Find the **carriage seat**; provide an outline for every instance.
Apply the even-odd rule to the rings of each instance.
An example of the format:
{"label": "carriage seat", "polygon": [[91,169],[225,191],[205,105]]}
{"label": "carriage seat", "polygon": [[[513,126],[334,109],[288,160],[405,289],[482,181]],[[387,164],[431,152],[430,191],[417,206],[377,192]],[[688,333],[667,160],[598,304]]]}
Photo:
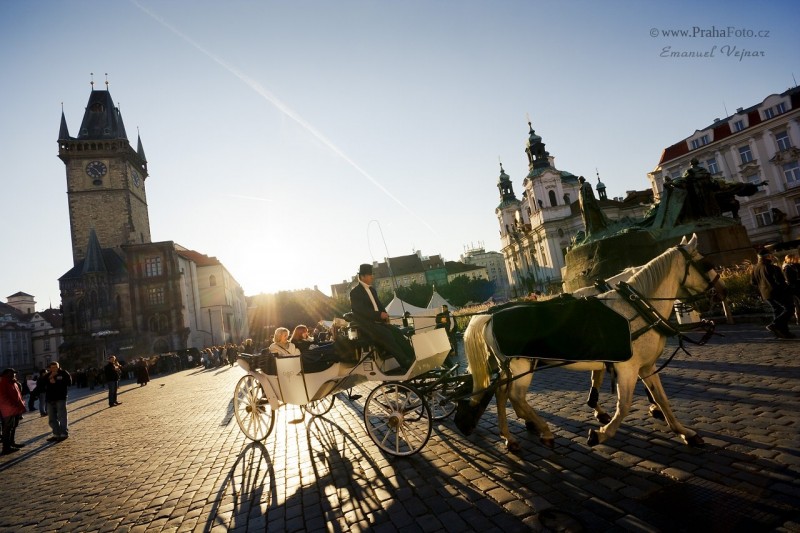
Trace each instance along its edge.
{"label": "carriage seat", "polygon": [[302,368],[304,373],[314,373],[324,371],[328,369],[335,363],[340,363],[349,366],[355,366],[358,362],[355,348],[351,340],[338,338],[334,341],[319,345],[301,354],[301,358]]}
{"label": "carriage seat", "polygon": [[257,369],[266,374],[276,376],[277,374],[277,367],[275,361],[275,355],[265,350],[260,354],[246,354],[242,353],[238,355],[238,357],[246,360],[250,369],[253,370]]}

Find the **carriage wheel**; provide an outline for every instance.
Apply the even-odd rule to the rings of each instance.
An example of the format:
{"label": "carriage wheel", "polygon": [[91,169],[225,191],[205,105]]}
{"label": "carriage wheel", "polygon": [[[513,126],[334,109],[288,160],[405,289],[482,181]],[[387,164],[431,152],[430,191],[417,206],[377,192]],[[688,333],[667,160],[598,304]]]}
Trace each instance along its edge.
{"label": "carriage wheel", "polygon": [[452,399],[453,395],[454,389],[451,385],[447,385],[442,389],[435,389],[426,395],[426,400],[430,408],[431,414],[433,420],[440,420],[448,418],[455,410],[457,406],[456,402]]}
{"label": "carriage wheel", "polygon": [[270,434],[274,426],[275,414],[268,401],[261,385],[255,377],[249,374],[242,377],[236,384],[233,405],[235,417],[242,432],[250,439],[256,441],[262,441]]}
{"label": "carriage wheel", "polygon": [[366,428],[373,442],[386,453],[397,456],[409,456],[419,451],[427,442],[432,428],[430,408],[424,398],[412,387],[399,383],[386,383],[376,387],[369,395],[364,406],[364,419]]}
{"label": "carriage wheel", "polygon": [[335,395],[329,395],[318,400],[310,402],[303,407],[305,411],[314,416],[321,416],[327,414],[331,409],[334,403]]}

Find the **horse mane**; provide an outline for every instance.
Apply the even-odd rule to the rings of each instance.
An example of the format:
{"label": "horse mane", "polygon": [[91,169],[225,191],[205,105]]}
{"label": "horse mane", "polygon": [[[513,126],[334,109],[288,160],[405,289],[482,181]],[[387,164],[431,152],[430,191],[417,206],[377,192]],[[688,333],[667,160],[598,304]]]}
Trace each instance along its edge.
{"label": "horse mane", "polygon": [[651,290],[670,273],[675,254],[680,253],[678,249],[673,247],[650,261],[638,272],[628,280],[628,284],[632,285],[636,284],[637,288],[642,292],[647,293]]}

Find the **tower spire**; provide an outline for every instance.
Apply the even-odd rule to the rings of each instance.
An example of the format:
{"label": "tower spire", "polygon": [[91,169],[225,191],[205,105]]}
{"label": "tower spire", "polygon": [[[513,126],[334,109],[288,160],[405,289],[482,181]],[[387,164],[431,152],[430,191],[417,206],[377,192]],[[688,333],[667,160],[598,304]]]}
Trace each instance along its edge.
{"label": "tower spire", "polygon": [[69,133],[65,117],[63,106],[63,101],[62,103],[62,112],[59,133],[58,140],[63,140],[70,139]]}
{"label": "tower spire", "polygon": [[529,119],[528,123],[529,127],[529,135],[525,151],[529,161],[529,170],[548,168],[550,166],[549,155],[550,155],[545,148],[545,144],[543,141],[541,136],[537,135],[532,127],[532,124]]}
{"label": "tower spire", "polygon": [[606,186],[601,182],[598,169],[596,168],[597,183],[596,187],[598,194],[600,200],[607,200]]}

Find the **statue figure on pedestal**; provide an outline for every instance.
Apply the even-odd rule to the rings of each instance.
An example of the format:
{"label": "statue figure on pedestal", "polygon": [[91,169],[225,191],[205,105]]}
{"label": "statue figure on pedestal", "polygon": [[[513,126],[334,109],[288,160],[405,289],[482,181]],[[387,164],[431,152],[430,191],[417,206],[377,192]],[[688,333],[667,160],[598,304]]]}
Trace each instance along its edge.
{"label": "statue figure on pedestal", "polygon": [[597,199],[595,198],[591,184],[581,175],[578,179],[580,183],[579,199],[579,203],[587,236],[609,227],[608,222],[600,207]]}
{"label": "statue figure on pedestal", "polygon": [[734,196],[752,196],[758,192],[758,187],[768,182],[754,183],[730,182],[720,179],[714,179],[706,169],[700,166],[698,161],[695,157],[691,162],[691,167],[679,179],[665,181],[665,191],[669,196],[676,188],[685,192],[685,197],[677,223],[684,223],[699,219],[720,217],[724,212],[731,212],[734,219],[738,220],[739,203]]}

